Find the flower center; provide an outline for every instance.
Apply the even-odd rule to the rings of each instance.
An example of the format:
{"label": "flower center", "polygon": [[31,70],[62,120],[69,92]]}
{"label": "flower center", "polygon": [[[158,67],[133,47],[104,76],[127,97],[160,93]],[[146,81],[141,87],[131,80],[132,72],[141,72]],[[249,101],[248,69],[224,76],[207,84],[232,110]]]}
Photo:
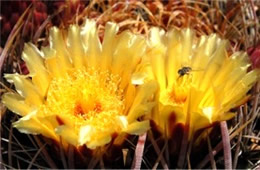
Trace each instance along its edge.
{"label": "flower center", "polygon": [[191,80],[189,76],[190,75],[185,75],[181,77],[177,79],[177,80],[172,87],[169,87],[163,92],[162,93],[160,97],[161,97],[160,99],[162,103],[167,105],[180,104],[184,104],[187,98],[188,92],[190,88],[191,84]]}
{"label": "flower center", "polygon": [[86,70],[73,70],[65,75],[64,77],[56,78],[53,79],[50,84],[45,104],[42,106],[43,112],[47,115],[54,114],[58,115],[61,114],[65,115],[71,119],[76,123],[75,128],[80,128],[81,125],[87,124],[92,126],[102,131],[106,130],[108,128],[113,128],[117,129],[120,127],[114,126],[117,124],[115,117],[123,114],[124,107],[124,103],[122,91],[119,87],[120,80],[118,76],[112,75],[107,72],[96,71],[93,69]]}

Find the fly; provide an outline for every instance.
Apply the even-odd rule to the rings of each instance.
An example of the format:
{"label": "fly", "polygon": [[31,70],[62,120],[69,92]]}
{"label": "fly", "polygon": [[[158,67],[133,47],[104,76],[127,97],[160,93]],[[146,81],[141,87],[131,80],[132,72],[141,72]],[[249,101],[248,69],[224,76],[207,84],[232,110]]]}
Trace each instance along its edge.
{"label": "fly", "polygon": [[186,66],[182,67],[182,68],[178,70],[179,78],[185,75],[188,75],[192,70],[192,68],[190,67],[184,67]]}

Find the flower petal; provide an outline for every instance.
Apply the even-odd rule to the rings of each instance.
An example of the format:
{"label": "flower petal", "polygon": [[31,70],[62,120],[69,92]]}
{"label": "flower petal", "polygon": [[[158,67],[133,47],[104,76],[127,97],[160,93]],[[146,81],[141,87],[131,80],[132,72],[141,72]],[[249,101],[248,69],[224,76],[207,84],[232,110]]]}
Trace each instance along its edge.
{"label": "flower petal", "polygon": [[130,63],[132,63],[133,57],[133,56],[128,53],[129,51],[130,48],[131,50],[132,43],[134,40],[135,36],[131,33],[128,31],[124,31],[126,32],[123,32],[119,35],[117,40],[118,40],[117,46],[115,47],[115,51],[113,56],[111,69],[113,74],[117,74],[121,76],[123,71],[125,68]]}
{"label": "flower petal", "polygon": [[78,69],[83,67],[84,66],[84,62],[85,52],[84,47],[83,47],[81,38],[80,34],[80,30],[79,26],[75,25],[71,25],[69,28],[68,33],[68,40],[67,42],[70,55],[71,56],[74,67]]}
{"label": "flower petal", "polygon": [[141,55],[142,57],[146,48],[144,38],[140,36],[135,36],[133,40],[132,40],[133,42],[130,48],[129,49],[128,55],[129,57],[129,61],[125,65],[122,70],[121,76],[122,78],[120,86],[123,89],[125,89],[129,83],[129,79],[130,80],[135,68],[136,68],[137,64],[140,63],[141,59]]}
{"label": "flower petal", "polygon": [[44,54],[45,60],[45,64],[47,69],[50,73],[52,76],[53,77],[59,77],[65,73],[66,72],[64,68],[62,67],[60,63],[61,63],[60,59],[57,56],[57,54],[55,50],[49,47],[42,47],[42,50]]}
{"label": "flower petal", "polygon": [[146,132],[150,129],[150,124],[149,120],[145,120],[145,121],[138,122],[134,122],[128,125],[127,129],[124,131],[126,132],[133,135],[138,135],[142,134]]}
{"label": "flower petal", "polygon": [[33,109],[25,103],[24,99],[19,95],[14,93],[5,93],[2,97],[2,103],[9,109],[13,112],[21,116],[24,116],[30,113]]}
{"label": "flower petal", "polygon": [[131,83],[134,85],[141,85],[145,83],[145,79],[147,79],[148,75],[146,73],[142,72],[137,72],[139,73],[134,73],[131,79]]}
{"label": "flower petal", "polygon": [[65,42],[65,38],[63,38],[62,32],[56,27],[52,27],[50,30],[50,38],[49,36],[50,42],[50,48],[55,50],[56,51],[56,55],[59,59],[60,60],[59,65],[60,65],[62,69],[66,70],[72,67],[71,60],[71,59],[68,52],[67,46]]}
{"label": "flower petal", "polygon": [[30,44],[25,44],[24,51],[22,55],[23,60],[26,62],[26,66],[27,66],[30,72],[30,74],[32,78],[33,83],[39,88],[39,91],[42,96],[45,96],[49,85],[50,79],[49,75],[45,67],[43,62],[42,55],[37,48],[33,44],[29,43]]}
{"label": "flower petal", "polygon": [[221,64],[226,60],[224,59],[228,57],[227,54],[226,50],[228,42],[227,41],[223,41],[220,45],[219,47],[211,57],[211,58],[208,64],[206,70],[205,68],[204,74],[200,79],[200,89],[207,89],[207,86],[211,84],[212,78],[213,80],[216,73],[221,68]]}
{"label": "flower petal", "polygon": [[88,148],[93,149],[97,148],[95,147],[103,146],[108,143],[112,140],[111,134],[100,134],[98,137],[98,138],[93,139],[86,144]]}
{"label": "flower petal", "polygon": [[64,125],[57,127],[55,130],[56,134],[61,136],[64,140],[70,144],[75,145],[73,146],[78,146],[79,142],[78,144],[78,135],[74,132],[77,132],[72,128],[65,125]]}
{"label": "flower petal", "polygon": [[119,29],[118,25],[114,23],[108,22],[105,27],[105,31],[104,36],[102,47],[102,61],[101,66],[103,70],[111,69],[112,57],[113,55],[116,42],[116,38],[115,38],[117,33]]}
{"label": "flower petal", "polygon": [[162,35],[165,33],[163,32],[157,28],[152,28],[150,31],[150,42],[151,40],[150,48],[148,54],[147,54],[150,59],[151,57],[151,63],[153,70],[153,72],[155,76],[158,80],[159,86],[160,84],[160,89],[163,90],[166,88],[166,84],[165,65],[165,57],[166,49],[163,45],[161,41],[162,41]]}
{"label": "flower petal", "polygon": [[36,117],[37,111],[34,111],[18,120],[18,121],[13,123],[13,127],[17,128],[20,132],[28,134],[42,134],[42,135],[53,139],[57,141],[59,140],[57,136],[54,132],[53,126],[52,126],[50,122],[46,121],[44,118]]}
{"label": "flower petal", "polygon": [[82,145],[90,141],[91,139],[92,134],[94,130],[90,125],[84,125],[86,126],[82,126],[79,131],[79,145]]}
{"label": "flower petal", "polygon": [[127,118],[128,121],[131,122],[144,115],[151,112],[152,108],[156,105],[155,104],[154,102],[150,102],[150,103],[143,104],[139,104],[136,108],[135,106],[135,109],[131,110],[128,115]]}
{"label": "flower petal", "polygon": [[168,59],[165,64],[166,64],[166,72],[167,76],[168,86],[171,87],[176,80],[176,77],[178,77],[178,69],[182,67],[181,59],[182,51],[182,47],[180,41],[180,35],[179,31],[175,30],[171,30],[171,31],[167,33],[168,43],[168,47],[167,51]]}
{"label": "flower petal", "polygon": [[7,80],[8,82],[16,84],[15,85],[16,89],[19,94],[25,98],[25,102],[26,101],[31,104],[38,106],[42,104],[43,100],[43,97],[39,94],[39,90],[35,88],[35,87],[30,80],[26,79],[26,77],[18,74],[5,74],[4,76]]}
{"label": "flower petal", "polygon": [[[131,108],[128,115],[128,121],[131,122],[133,121],[137,114],[135,113],[134,112],[139,109],[135,109],[140,105],[147,102],[149,98],[153,97],[154,92],[157,90],[157,82],[155,81],[150,81],[144,84],[145,85],[140,86],[138,90],[135,98]],[[146,108],[150,108],[149,106]],[[142,112],[138,112],[139,114]]]}
{"label": "flower petal", "polygon": [[98,34],[98,31],[96,27],[96,22],[93,20],[89,20],[87,19],[81,31],[81,33],[82,41],[86,50],[87,59],[87,63],[89,67],[98,67],[100,66],[101,52],[101,45]]}

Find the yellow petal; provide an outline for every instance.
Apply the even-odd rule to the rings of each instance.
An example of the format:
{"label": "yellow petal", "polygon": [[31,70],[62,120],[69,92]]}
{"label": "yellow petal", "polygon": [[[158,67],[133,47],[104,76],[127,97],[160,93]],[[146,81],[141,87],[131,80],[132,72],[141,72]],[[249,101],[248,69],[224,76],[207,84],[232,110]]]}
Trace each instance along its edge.
{"label": "yellow petal", "polygon": [[[238,105],[235,103],[240,103],[240,100],[245,97],[245,93],[253,86],[254,82],[258,79],[259,75],[259,70],[253,70],[246,74],[241,81],[240,81],[233,87],[226,92],[226,96],[223,101],[223,105],[226,107],[226,111],[232,107],[236,107]],[[228,105],[229,107],[229,108],[227,107]]]}
{"label": "yellow petal", "polygon": [[250,66],[249,62],[250,64],[250,60],[246,52],[244,52],[238,51],[240,52],[236,52],[230,56],[230,60],[231,59],[234,64],[235,62],[235,66],[240,67],[248,67]]}
{"label": "yellow petal", "polygon": [[150,80],[152,81],[150,81],[139,87],[138,87],[137,91],[138,89],[133,105],[134,106],[138,104],[140,104],[147,101],[151,96],[152,98],[152,96],[157,89],[158,86],[156,81]]}
{"label": "yellow petal", "polygon": [[121,76],[122,75],[122,71],[127,67],[127,64],[131,63],[133,59],[133,55],[132,57],[128,52],[129,52],[129,48],[131,48],[132,42],[134,40],[135,36],[131,33],[128,31],[126,31],[122,33],[118,36],[117,42],[118,41],[117,45],[114,50],[115,50],[115,52],[113,56],[112,63],[112,72],[113,74],[117,74]]}
{"label": "yellow petal", "polygon": [[191,129],[189,133],[189,140],[193,134],[192,133],[202,128],[208,127],[208,126],[212,124],[211,120],[208,120],[210,119],[206,116],[205,115],[205,114],[198,112],[194,112],[190,113],[196,116],[193,116],[190,126]]}
{"label": "yellow petal", "polygon": [[252,71],[251,71],[246,74],[247,75],[243,77],[242,82],[246,87],[248,87],[252,86],[255,82],[257,80],[260,78],[260,69],[256,69]]}
{"label": "yellow petal", "polygon": [[136,107],[130,111],[127,117],[127,119],[130,123],[137,119],[138,118],[146,114],[150,113],[152,109],[155,105],[155,103],[154,102],[150,102],[152,103],[141,104]]}
{"label": "yellow petal", "polygon": [[128,125],[127,129],[124,131],[126,132],[133,135],[138,135],[142,134],[146,132],[150,129],[150,124],[149,120],[145,120],[145,121],[138,122],[134,122]]}
{"label": "yellow petal", "polygon": [[132,121],[131,119],[135,117],[134,111],[136,110],[136,106],[137,107],[141,104],[143,104],[147,102],[149,98],[153,97],[154,92],[157,90],[157,82],[155,81],[150,81],[148,82],[143,85],[139,87],[135,98],[131,108],[129,112],[128,119],[128,121]]}
{"label": "yellow petal", "polygon": [[25,101],[29,103],[37,106],[41,105],[43,101],[43,97],[39,95],[39,90],[35,88],[35,87],[29,79],[26,79],[26,77],[18,74],[5,74],[5,77],[10,83],[14,83],[17,91],[19,94],[25,98]]}
{"label": "yellow petal", "polygon": [[[146,48],[144,38],[140,36],[134,36],[133,41],[132,39],[132,44],[129,48],[128,57],[129,55],[128,59],[127,64],[123,64],[122,66],[123,70],[122,68],[121,78],[122,77],[120,86],[123,90],[129,83],[129,79],[131,79],[131,77],[135,68],[136,68],[136,65],[140,62],[141,58],[144,54]],[[127,57],[126,55],[125,57]]]}
{"label": "yellow petal", "polygon": [[207,65],[209,62],[210,58],[217,48],[218,48],[219,44],[218,42],[217,44],[217,40],[220,40],[215,33],[209,36],[210,37],[203,36],[200,38],[200,42],[197,48],[193,57],[192,58],[192,68],[199,69],[204,69]]}
{"label": "yellow petal", "polygon": [[104,146],[106,144],[108,144],[112,139],[111,135],[109,134],[100,134],[97,138],[93,140],[93,139],[86,144],[88,148],[93,149],[97,148],[95,147]]}
{"label": "yellow petal", "polygon": [[68,35],[68,42],[67,40],[69,52],[72,59],[72,60],[74,67],[78,69],[83,67],[84,65],[85,50],[82,44],[82,42],[80,34],[80,30],[79,26],[75,25],[71,25],[69,28]]}
{"label": "yellow petal", "polygon": [[116,38],[115,38],[119,28],[117,24],[109,22],[108,22],[105,27],[105,31],[104,36],[102,47],[102,61],[101,66],[103,70],[111,69],[110,66],[112,61],[112,57],[113,55],[116,42]]}
{"label": "yellow petal", "polygon": [[9,109],[13,112],[21,116],[24,116],[28,114],[33,110],[30,106],[26,104],[24,100],[20,95],[13,93],[5,93],[2,97],[2,103]]}
{"label": "yellow petal", "polygon": [[236,114],[237,113],[230,112],[226,112],[221,114],[220,115],[219,119],[216,120],[221,121],[229,120],[235,116]]}
{"label": "yellow petal", "polygon": [[[33,62],[38,66],[42,68],[44,68],[43,57],[43,55],[34,44],[30,43],[26,43],[24,46],[24,48],[23,53],[25,54],[25,58],[23,59],[29,60]],[[35,68],[33,68],[32,71],[35,71]]]}
{"label": "yellow petal", "polygon": [[205,68],[204,74],[200,79],[200,89],[207,89],[208,85],[212,84],[212,78],[213,80],[216,73],[221,67],[221,65],[227,56],[226,48],[227,46],[227,41],[223,41],[220,45],[217,51],[214,53],[209,62],[206,69]]}
{"label": "yellow petal", "polygon": [[[201,80],[204,75],[203,76],[205,69],[206,69],[211,57],[215,51],[215,50],[219,48],[220,43],[217,42],[221,40],[215,35],[217,34],[213,34],[208,37],[207,36],[203,36],[200,38],[200,42],[196,50],[194,50],[194,54],[195,53],[191,60],[191,68],[196,71],[194,71],[192,76],[193,76],[194,83],[197,87],[198,86],[201,84]],[[217,75],[216,74],[214,80],[217,79]]]}
{"label": "yellow petal", "polygon": [[161,114],[159,118],[160,120],[160,122],[164,124],[165,122],[169,121],[170,116],[171,116],[173,113],[176,119],[176,122],[183,123],[185,123],[186,119],[186,114],[183,114],[183,110],[182,107],[178,106],[176,106],[166,105],[166,107],[165,105],[161,111],[160,110]]}
{"label": "yellow petal", "polygon": [[57,127],[55,130],[56,134],[60,135],[65,141],[72,145],[77,146],[78,146],[78,135],[74,132],[76,132],[75,129],[72,128],[65,125],[64,125]]}
{"label": "yellow petal", "polygon": [[90,141],[91,139],[92,134],[93,132],[93,128],[89,125],[84,125],[86,126],[82,126],[79,131],[79,145],[81,145],[85,144],[85,143]]}
{"label": "yellow petal", "polygon": [[147,54],[150,59],[151,57],[151,63],[153,70],[153,72],[158,81],[161,90],[163,90],[166,88],[166,84],[165,65],[165,57],[166,49],[161,42],[162,36],[165,33],[161,32],[158,28],[152,28],[150,31],[150,46],[149,53]]}
{"label": "yellow petal", "polygon": [[192,48],[194,37],[194,32],[190,29],[186,29],[182,30],[181,43],[182,41],[182,64],[188,64],[189,66],[190,62],[190,61],[192,53]]}
{"label": "yellow petal", "polygon": [[55,50],[49,47],[43,47],[42,50],[44,54],[45,59],[45,63],[46,67],[52,76],[53,77],[60,77],[62,74],[63,76],[66,71],[65,68],[63,68],[60,64],[61,62],[57,56],[57,54]]}
{"label": "yellow petal", "polygon": [[63,38],[62,32],[56,27],[52,27],[50,30],[50,38],[49,36],[50,42],[50,48],[55,50],[56,52],[56,54],[60,61],[60,63],[59,63],[62,69],[66,70],[72,67],[71,63],[71,59],[68,52],[66,43],[65,42],[65,38]]}
{"label": "yellow petal", "polygon": [[133,85],[141,85],[145,83],[145,79],[147,79],[148,75],[146,73],[142,72],[137,72],[139,73],[135,73],[132,75],[131,82]]}
{"label": "yellow petal", "polygon": [[87,19],[84,26],[83,27],[81,33],[83,43],[86,50],[87,59],[87,63],[89,67],[100,67],[101,53],[101,44],[99,39],[98,32],[96,26],[96,22],[93,20],[89,20]]}
{"label": "yellow petal", "polygon": [[125,105],[124,114],[127,115],[129,111],[130,107],[131,108],[135,98],[136,94],[136,87],[133,85],[129,84],[126,90],[124,91],[126,91],[125,94]]}
{"label": "yellow petal", "polygon": [[176,80],[176,79],[178,76],[178,69],[181,68],[182,65],[181,60],[182,51],[181,50],[180,39],[180,35],[179,31],[175,30],[171,30],[171,31],[167,33],[168,43],[168,47],[167,51],[168,59],[165,64],[166,64],[166,71],[168,83],[168,86],[171,87]]}
{"label": "yellow petal", "polygon": [[42,135],[53,139],[57,141],[59,140],[55,133],[54,132],[53,126],[49,123],[51,122],[46,121],[44,118],[36,117],[37,111],[34,111],[18,120],[18,121],[13,123],[13,127],[17,128],[20,132],[28,134],[42,134]]}
{"label": "yellow petal", "polygon": [[[219,69],[222,71],[220,71],[216,74],[214,79],[213,82],[215,86],[221,86],[223,88],[222,86],[225,86],[225,83],[222,83],[228,81],[230,77],[229,76],[230,74],[233,70],[233,68],[238,68],[233,64],[235,64],[235,60],[230,59],[232,58],[227,58],[227,60],[226,58],[224,62],[223,60],[223,64],[221,68]],[[233,56],[235,55],[234,53]],[[238,54],[237,52],[236,54]]]}
{"label": "yellow petal", "polygon": [[[242,69],[240,68],[234,68],[232,72],[229,75],[229,81],[226,81],[225,85],[223,90],[225,91],[229,91],[233,88],[234,88],[237,83],[241,80],[241,78],[245,76],[247,71],[247,68]],[[222,83],[224,83],[223,81]]]}
{"label": "yellow petal", "polygon": [[121,129],[126,129],[128,125],[128,121],[126,116],[117,116],[116,118],[118,121],[120,125]]}
{"label": "yellow petal", "polygon": [[30,72],[30,74],[32,78],[33,83],[39,88],[39,91],[42,96],[45,96],[49,85],[50,79],[49,75],[45,67],[43,62],[42,55],[39,51],[34,45],[30,44],[26,44],[24,48],[24,51],[22,55],[23,60],[26,62],[26,66],[27,66]]}
{"label": "yellow petal", "polygon": [[165,34],[164,30],[160,29],[156,27],[152,27],[150,30],[149,35],[149,46],[152,47],[159,45],[160,45],[164,42],[161,41],[163,41],[163,37]]}

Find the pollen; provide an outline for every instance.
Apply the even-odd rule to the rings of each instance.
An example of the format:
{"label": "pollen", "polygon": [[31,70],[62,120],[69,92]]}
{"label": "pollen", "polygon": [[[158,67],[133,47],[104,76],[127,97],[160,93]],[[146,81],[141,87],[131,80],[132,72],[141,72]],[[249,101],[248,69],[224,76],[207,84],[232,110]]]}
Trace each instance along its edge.
{"label": "pollen", "polygon": [[65,115],[76,122],[74,128],[79,129],[83,125],[90,125],[96,129],[102,131],[104,131],[109,128],[114,128],[114,130],[119,130],[120,126],[114,126],[117,124],[115,117],[122,115],[124,108],[124,100],[123,96],[122,91],[119,87],[120,80],[119,76],[113,75],[106,72],[96,71],[93,69],[84,70],[73,70],[65,75],[64,77],[55,78],[51,81],[45,103],[40,107],[45,115],[57,114],[57,113]]}
{"label": "pollen", "polygon": [[186,101],[188,94],[188,92],[192,84],[192,79],[189,75],[185,75],[181,77],[178,77],[177,81],[175,82],[173,86],[168,87],[164,92],[163,91],[161,95],[161,99],[160,101],[165,104],[169,105],[180,104],[184,104]]}
{"label": "pollen", "polygon": [[171,102],[180,104],[185,102],[187,97],[187,89],[185,88],[176,88],[178,89],[173,89],[169,92],[168,96],[169,94],[169,99]]}

